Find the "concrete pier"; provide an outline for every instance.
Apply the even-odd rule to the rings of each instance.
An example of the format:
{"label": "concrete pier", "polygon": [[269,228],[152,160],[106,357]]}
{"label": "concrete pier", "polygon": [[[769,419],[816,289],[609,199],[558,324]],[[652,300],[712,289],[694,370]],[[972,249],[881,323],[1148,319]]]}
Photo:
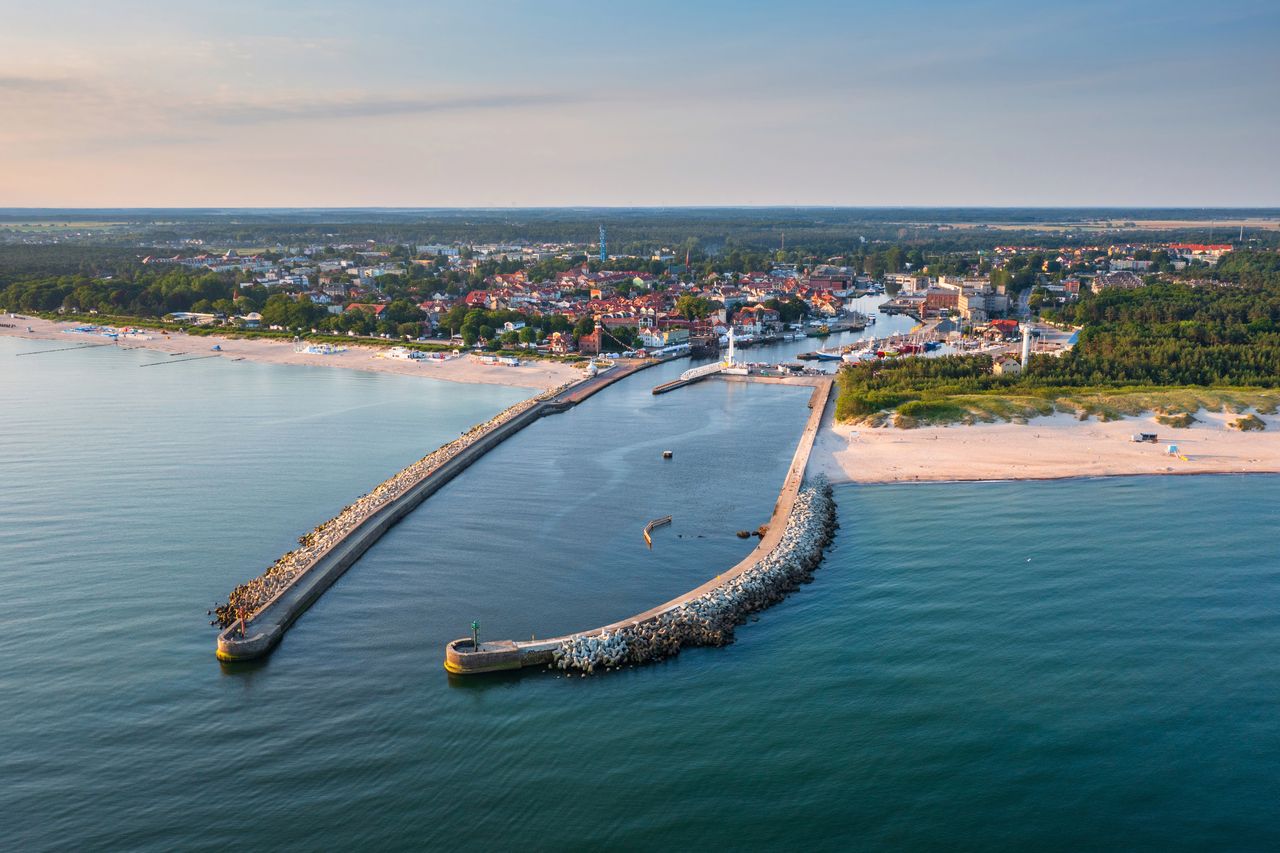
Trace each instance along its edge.
{"label": "concrete pier", "polygon": [[225,662],[249,660],[265,656],[278,644],[286,631],[347,569],[393,525],[494,447],[541,417],[565,411],[629,375],[657,364],[658,360],[622,360],[608,371],[577,383],[559,393],[540,401],[506,421],[499,424],[429,472],[402,494],[383,505],[344,535],[278,593],[244,620],[236,620],[217,636],[216,657]]}
{"label": "concrete pier", "polygon": [[[544,640],[482,642],[478,650],[472,648],[472,638],[456,639],[446,645],[444,668],[453,675],[470,675],[549,664],[562,643],[578,638],[596,636],[657,621],[660,617],[728,583],[754,568],[778,547],[804,481],[805,472],[824,413],[831,398],[834,382],[832,376],[766,377],[771,384],[805,385],[815,387],[809,401],[810,415],[802,432],[765,534],[751,553],[732,568],[683,595],[634,616],[591,630]],[[755,376],[725,376],[735,381],[761,381]]]}

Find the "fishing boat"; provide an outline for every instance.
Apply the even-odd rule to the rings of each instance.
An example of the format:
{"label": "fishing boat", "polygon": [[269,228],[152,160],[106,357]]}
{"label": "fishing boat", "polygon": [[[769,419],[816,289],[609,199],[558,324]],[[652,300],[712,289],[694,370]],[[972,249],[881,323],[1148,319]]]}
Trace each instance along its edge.
{"label": "fishing boat", "polygon": [[846,351],[842,357],[845,363],[857,363],[874,357],[874,353],[872,349],[873,341],[868,341],[859,345],[852,346]]}
{"label": "fishing boat", "polygon": [[833,352],[821,349],[814,352],[813,354],[818,361],[837,361],[841,360],[843,356],[838,352]]}

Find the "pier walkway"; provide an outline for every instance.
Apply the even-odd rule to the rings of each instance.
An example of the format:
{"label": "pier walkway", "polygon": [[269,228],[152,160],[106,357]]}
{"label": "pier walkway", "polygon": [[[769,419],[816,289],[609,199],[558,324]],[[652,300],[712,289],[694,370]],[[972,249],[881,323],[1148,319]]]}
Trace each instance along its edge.
{"label": "pier walkway", "polygon": [[249,660],[265,656],[277,645],[289,627],[370,547],[393,525],[494,447],[541,417],[565,411],[613,384],[635,373],[662,362],[658,359],[629,359],[616,361],[614,367],[537,401],[508,419],[490,423],[481,434],[423,475],[397,496],[387,501],[337,537],[314,560],[269,600],[243,620],[237,619],[218,635],[216,650],[217,659],[226,662]]}
{"label": "pier walkway", "polygon": [[765,381],[771,384],[810,386],[814,388],[809,400],[810,414],[801,435],[765,534],[751,553],[732,568],[679,597],[637,615],[591,630],[544,640],[518,641],[482,641],[476,649],[470,637],[455,640],[446,645],[444,668],[453,675],[467,675],[517,669],[528,666],[544,666],[552,662],[556,649],[563,643],[581,637],[595,636],[655,621],[663,614],[680,607],[729,582],[752,569],[778,546],[804,481],[805,470],[833,390],[834,380],[828,376],[767,377],[713,374],[732,381]]}

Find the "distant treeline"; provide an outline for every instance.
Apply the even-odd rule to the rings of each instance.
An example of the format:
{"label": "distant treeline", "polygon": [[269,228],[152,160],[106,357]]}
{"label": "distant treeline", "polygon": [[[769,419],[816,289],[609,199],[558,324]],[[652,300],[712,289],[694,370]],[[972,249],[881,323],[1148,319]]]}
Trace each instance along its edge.
{"label": "distant treeline", "polygon": [[[1073,245],[1158,239],[1193,242],[1222,241],[1233,235],[1212,220],[1280,214],[1274,210],[893,208],[661,208],[460,210],[115,211],[0,211],[0,234],[6,221],[15,225],[36,220],[73,222],[90,216],[120,223],[120,240],[166,243],[198,235],[212,245],[257,246],[352,243],[372,239],[380,244],[482,243],[522,241],[594,244],[599,224],[607,226],[610,252],[646,255],[661,247],[679,247],[689,240],[710,255],[736,248],[771,252],[785,247],[823,255],[841,255],[868,242],[893,242],[948,251],[989,249],[997,245],[1024,243],[1034,236],[1050,245]],[[1184,220],[1203,224],[1155,232],[1131,224],[1144,220]],[[1077,226],[1101,220],[1121,223],[1116,231],[1056,230],[1057,226]],[[1277,245],[1280,234],[1253,229],[1245,234],[1262,246]],[[959,228],[959,224],[984,226],[1017,222],[1023,229]]]}
{"label": "distant treeline", "polygon": [[145,248],[67,243],[53,244],[22,244],[0,245],[0,287],[18,278],[48,275],[82,275],[88,277],[127,274],[131,271],[143,269],[141,259],[154,251]]}

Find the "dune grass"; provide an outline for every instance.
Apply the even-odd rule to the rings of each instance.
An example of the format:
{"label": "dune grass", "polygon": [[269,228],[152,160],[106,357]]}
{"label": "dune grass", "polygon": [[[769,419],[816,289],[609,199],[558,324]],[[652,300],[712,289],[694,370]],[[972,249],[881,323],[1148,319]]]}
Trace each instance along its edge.
{"label": "dune grass", "polygon": [[1249,414],[1230,423],[1230,427],[1242,431],[1261,431],[1266,429],[1266,425],[1264,421],[1255,414]]}
{"label": "dune grass", "polygon": [[898,428],[910,428],[958,423],[1024,422],[1033,418],[1066,412],[1081,420],[1112,421],[1154,412],[1161,423],[1174,427],[1190,426],[1200,410],[1243,414],[1252,409],[1261,414],[1275,414],[1280,407],[1280,389],[1181,387],[1130,387],[1113,389],[1045,388],[1030,394],[922,394],[918,399],[886,400],[887,405],[879,411],[837,417],[843,421],[873,426],[889,423]]}

